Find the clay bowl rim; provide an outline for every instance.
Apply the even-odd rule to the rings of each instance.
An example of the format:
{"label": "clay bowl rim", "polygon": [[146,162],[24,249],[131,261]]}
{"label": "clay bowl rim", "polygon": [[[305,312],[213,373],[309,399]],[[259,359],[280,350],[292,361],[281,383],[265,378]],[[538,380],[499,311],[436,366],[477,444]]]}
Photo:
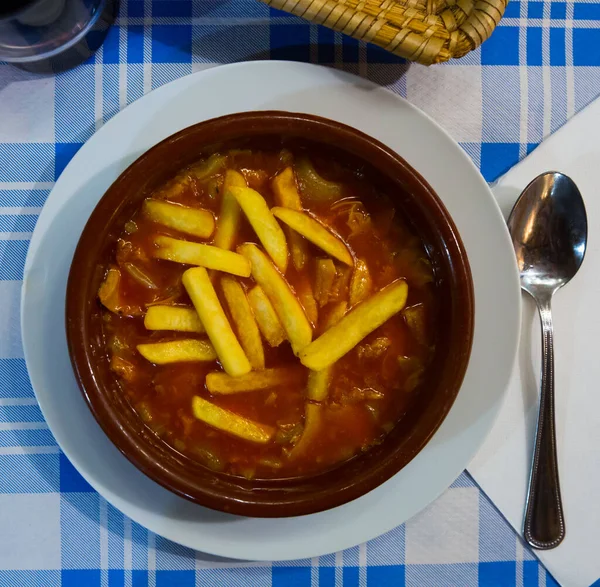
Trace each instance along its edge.
{"label": "clay bowl rim", "polygon": [[[448,414],[460,390],[469,360],[474,331],[474,290],[467,255],[455,225],[441,200],[425,180],[399,155],[375,139],[349,126],[324,118],[306,114],[275,111],[257,111],[228,115],[198,123],[173,134],[145,152],[120,175],[98,202],[84,228],[73,257],[66,292],[66,330],[69,354],[77,382],[86,403],[103,431],[126,458],[151,479],[177,495],[215,510],[251,517],[285,517],[309,514],[337,507],[371,491],[404,468],[426,445]],[[435,408],[421,413],[426,425],[416,432],[411,427],[397,434],[398,424],[381,445],[329,471],[316,475],[284,480],[247,480],[215,472],[181,455],[151,432],[119,393],[115,378],[107,380],[107,361],[96,353],[99,347],[98,318],[97,290],[105,265],[97,266],[102,253],[114,248],[115,230],[120,233],[123,223],[117,222],[130,201],[120,193],[138,179],[142,186],[153,164],[162,164],[164,154],[177,151],[188,141],[199,141],[195,159],[200,158],[202,148],[221,140],[240,139],[263,135],[295,136],[338,148],[370,164],[388,181],[404,191],[402,206],[411,206],[418,216],[422,216],[420,229],[431,230],[430,239],[439,239],[431,246],[441,265],[442,282],[452,298],[448,301],[451,325],[441,371],[433,386],[437,392]],[[149,192],[140,187],[136,196],[134,210]],[[174,162],[163,180],[185,165]]]}

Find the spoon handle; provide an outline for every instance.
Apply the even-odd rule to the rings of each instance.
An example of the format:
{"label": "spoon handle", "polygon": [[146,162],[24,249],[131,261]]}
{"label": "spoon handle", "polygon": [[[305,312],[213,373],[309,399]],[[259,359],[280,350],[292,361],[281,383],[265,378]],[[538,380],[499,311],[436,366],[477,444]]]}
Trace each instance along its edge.
{"label": "spoon handle", "polygon": [[565,525],[560,491],[557,458],[555,427],[554,378],[553,332],[550,296],[545,299],[537,299],[542,327],[542,368],[540,404],[533,460],[528,493],[524,526],[524,537],[529,545],[537,549],[551,549],[559,545],[565,535]]}

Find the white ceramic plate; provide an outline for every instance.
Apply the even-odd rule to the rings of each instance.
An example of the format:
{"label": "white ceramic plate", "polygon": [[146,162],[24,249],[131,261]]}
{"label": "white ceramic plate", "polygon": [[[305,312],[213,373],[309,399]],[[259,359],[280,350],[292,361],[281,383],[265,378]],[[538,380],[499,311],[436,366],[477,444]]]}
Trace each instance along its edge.
{"label": "white ceramic plate", "polygon": [[[439,126],[400,97],[369,82],[335,70],[305,64],[282,62],[256,62],[217,67],[173,82],[138,100],[106,124],[83,146],[59,178],[38,220],[26,261],[22,301],[22,324],[25,355],[33,386],[44,416],[62,449],[81,474],[107,500],[138,523],[167,538],[200,551],[231,558],[259,560],[283,560],[317,556],[347,548],[377,536],[404,522],[440,495],[465,468],[490,429],[498,410],[513,366],[520,321],[520,296],[515,262],[504,221],[488,187],[466,154]],[[397,475],[365,496],[336,509],[308,516],[282,519],[255,519],[238,517],[208,510],[178,497],[148,479],[123,457],[102,432],[82,399],[73,375],[67,351],[64,323],[65,288],[71,259],[83,226],[99,199],[122,171],[141,154],[162,139],[194,123],[230,113],[265,109],[296,111],[324,116],[353,126],[389,145],[420,172],[444,201],[462,236],[472,269],[475,291],[475,334],[470,364],[461,390],[449,416],[422,452]]]}

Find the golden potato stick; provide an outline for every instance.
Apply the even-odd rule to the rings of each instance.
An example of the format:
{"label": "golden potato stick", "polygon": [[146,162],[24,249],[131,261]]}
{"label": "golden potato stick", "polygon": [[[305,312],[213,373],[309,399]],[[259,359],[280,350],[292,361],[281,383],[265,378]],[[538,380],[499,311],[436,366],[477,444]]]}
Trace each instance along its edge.
{"label": "golden potato stick", "polygon": [[143,211],[144,215],[154,222],[158,223],[181,232],[202,238],[207,238],[211,236],[215,228],[215,222],[213,214],[208,210],[192,208],[157,200],[147,199],[143,205]]}
{"label": "golden potato stick", "polygon": [[309,371],[307,383],[306,394],[307,399],[319,402],[325,400],[327,397],[332,374],[332,367],[328,367],[319,371]]}
{"label": "golden potato stick", "polygon": [[320,430],[322,424],[323,408],[322,404],[315,404],[307,402],[305,406],[305,417],[304,430],[296,445],[292,449],[289,454],[289,459],[294,459],[303,456],[312,443],[318,438]]}
{"label": "golden potato stick", "polygon": [[263,346],[261,337],[256,320],[253,314],[245,293],[241,285],[233,277],[223,276],[221,280],[222,289],[229,308],[232,319],[235,324],[240,342],[253,369],[264,369],[265,365],[265,360]]}
{"label": "golden potato stick", "polygon": [[216,372],[208,373],[206,377],[206,386],[209,391],[214,394],[232,394],[263,390],[292,383],[303,377],[304,369],[298,365],[291,367],[284,367],[265,369],[260,371],[256,371],[237,377],[233,377],[221,372]]}
{"label": "golden potato stick", "polygon": [[286,280],[262,251],[254,244],[246,243],[237,248],[251,263],[253,278],[262,288],[272,304],[291,344],[293,350],[296,355],[312,341],[312,327],[301,305]]}
{"label": "golden potato stick", "polygon": [[241,173],[233,170],[228,170],[225,175],[223,190],[223,195],[219,217],[217,222],[216,233],[214,239],[214,245],[220,248],[228,250],[232,249],[241,216],[241,209],[235,198],[229,191],[229,187],[246,187],[246,182]]}
{"label": "golden potato stick", "polygon": [[257,443],[264,444],[271,440],[275,433],[275,428],[270,426],[258,423],[209,402],[198,396],[194,396],[192,400],[192,409],[195,417],[207,424],[222,431],[246,440]]}
{"label": "golden potato stick", "polygon": [[261,332],[263,336],[270,346],[275,347],[279,346],[286,338],[282,325],[270,301],[260,286],[257,285],[248,292],[247,297]]}
{"label": "golden potato stick", "polygon": [[363,338],[372,332],[404,307],[408,292],[408,287],[405,281],[400,279],[393,282],[366,300],[349,311],[338,323],[329,329],[313,342],[301,351],[299,356],[302,363],[310,369],[318,371],[331,365],[357,345]]}
{"label": "golden potato stick", "polygon": [[307,316],[314,327],[316,326],[318,318],[318,310],[317,305],[310,282],[305,279],[301,279],[295,287],[296,292],[299,300],[304,309]]}
{"label": "golden potato stick", "polygon": [[270,211],[262,195],[250,188],[244,188],[230,187],[228,192],[233,194],[243,211],[263,246],[279,270],[285,275],[288,262],[288,251],[287,242],[282,229]]}
{"label": "golden potato stick", "polygon": [[345,243],[319,222],[304,212],[289,209],[280,207],[274,207],[271,211],[273,215],[321,249],[333,257],[350,266],[353,266],[353,260],[349,250]]}
{"label": "golden potato stick", "polygon": [[359,303],[365,299],[371,294],[373,287],[372,279],[368,268],[365,262],[360,259],[356,261],[350,285],[350,289],[349,302],[351,307]]}
{"label": "golden potato stick", "polygon": [[[319,371],[309,371],[306,395],[308,399],[315,401],[322,401],[327,398],[329,387],[333,372],[333,365]],[[345,314],[347,307],[347,302],[343,301],[334,305],[331,309],[323,322],[323,329],[327,330],[337,323]]]}
{"label": "golden potato stick", "polygon": [[137,345],[137,350],[144,358],[153,363],[159,365],[171,363],[182,362],[214,361],[218,358],[214,348],[209,342],[204,340],[187,339],[167,342],[142,344]]}
{"label": "golden potato stick", "polygon": [[301,199],[297,187],[293,170],[291,167],[287,167],[274,178],[272,182],[272,187],[277,204],[280,206],[300,211],[302,208]]}
{"label": "golden potato stick", "polygon": [[247,278],[250,274],[250,263],[242,256],[232,251],[224,250],[214,246],[181,240],[159,235],[155,237],[153,242],[158,247],[153,253],[153,257],[184,264],[195,265],[226,272]]}
{"label": "golden potato stick", "polygon": [[[272,187],[276,203],[280,206],[300,211],[302,210],[301,199],[297,188],[293,171],[291,167],[287,167],[272,180]],[[302,270],[306,263],[308,258],[307,251],[307,244],[304,238],[299,234],[287,226],[286,234],[290,248],[291,258],[294,265],[298,270]]]}
{"label": "golden potato stick", "polygon": [[175,306],[156,305],[148,308],[144,321],[145,328],[149,330],[164,330],[199,333],[204,333],[205,330],[195,309],[187,307]]}
{"label": "golden potato stick", "polygon": [[229,323],[205,268],[199,267],[186,270],[182,277],[182,282],[214,347],[220,361],[225,371],[232,376],[238,376],[247,373],[251,370],[251,366]]}
{"label": "golden potato stick", "polygon": [[336,275],[336,270],[334,262],[330,259],[317,259],[316,264],[315,297],[321,307],[325,305],[329,300],[330,295]]}

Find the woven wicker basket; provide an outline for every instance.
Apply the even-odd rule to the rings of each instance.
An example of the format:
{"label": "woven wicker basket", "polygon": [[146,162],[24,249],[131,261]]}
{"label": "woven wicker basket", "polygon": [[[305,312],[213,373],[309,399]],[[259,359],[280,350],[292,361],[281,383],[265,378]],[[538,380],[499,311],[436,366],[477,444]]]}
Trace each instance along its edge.
{"label": "woven wicker basket", "polygon": [[503,14],[509,0],[261,0],[268,5],[304,18],[316,24],[321,24],[363,41],[374,43],[401,57],[428,65],[463,56],[477,47],[490,36]]}

